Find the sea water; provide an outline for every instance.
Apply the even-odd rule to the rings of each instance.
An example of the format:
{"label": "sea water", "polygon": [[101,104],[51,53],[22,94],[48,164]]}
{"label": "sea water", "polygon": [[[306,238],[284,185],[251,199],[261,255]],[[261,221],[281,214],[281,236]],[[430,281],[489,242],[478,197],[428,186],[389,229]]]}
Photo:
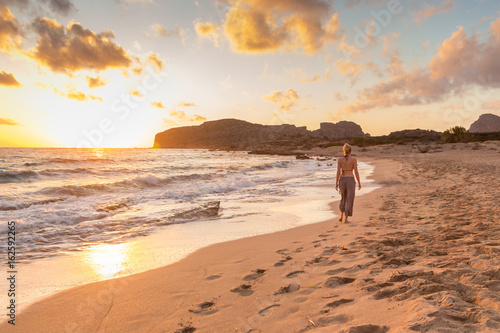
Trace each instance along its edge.
{"label": "sea water", "polygon": [[[339,197],[334,188],[336,165],[335,160],[298,160],[293,156],[254,155],[242,152],[172,149],[81,149],[59,148],[0,148],[0,228],[3,236],[0,242],[0,249],[6,264],[7,258],[7,222],[14,221],[16,225],[16,267],[23,283],[18,286],[18,304],[24,306],[45,296],[76,285],[129,275],[170,264],[207,245],[240,238],[274,232],[333,218],[334,214],[328,204]],[[359,161],[359,168],[364,188],[359,194],[373,190],[375,185],[364,179],[374,170],[370,164]],[[221,202],[218,213],[214,214],[214,202]],[[2,280],[0,289],[7,285]]]}

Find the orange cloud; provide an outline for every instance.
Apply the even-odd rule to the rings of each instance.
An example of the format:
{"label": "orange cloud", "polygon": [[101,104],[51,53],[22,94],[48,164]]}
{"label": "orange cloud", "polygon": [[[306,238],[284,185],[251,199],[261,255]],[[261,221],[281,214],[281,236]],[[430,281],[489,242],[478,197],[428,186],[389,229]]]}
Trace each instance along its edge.
{"label": "orange cloud", "polygon": [[143,93],[139,92],[140,91],[136,88],[134,88],[130,93],[130,95],[138,97],[144,97],[145,95]]}
{"label": "orange cloud", "polygon": [[180,107],[193,107],[198,106],[194,103],[190,102],[184,102],[182,101],[180,102],[175,106]]}
{"label": "orange cloud", "polygon": [[86,76],[87,81],[89,88],[95,88],[105,86],[107,83],[108,82],[104,79],[102,79],[98,76],[94,78],[89,76]]}
{"label": "orange cloud", "polygon": [[70,87],[68,91],[66,92],[61,91],[54,87],[53,88],[53,92],[57,94],[66,98],[78,101],[88,101],[89,99],[96,100],[102,102],[103,98],[92,95],[87,95],[83,92],[82,91],[78,91],[75,87]]}
{"label": "orange cloud", "polygon": [[380,107],[390,107],[400,105],[414,105],[441,102],[453,95],[459,95],[472,86],[481,86],[485,88],[500,88],[500,62],[498,62],[498,54],[500,54],[500,17],[491,24],[489,34],[484,41],[480,42],[477,35],[468,36],[461,26],[451,37],[443,42],[440,47],[437,56],[432,59],[426,67],[416,66],[410,70],[406,69],[399,56],[399,52],[387,52],[386,56],[391,60],[388,69],[391,79],[376,84],[359,92],[357,100],[344,106],[340,111],[346,113],[361,112]]}
{"label": "orange cloud", "polygon": [[343,32],[338,20],[338,14],[334,13],[329,3],[319,0],[277,0],[273,1],[259,0],[229,0],[231,6],[225,18],[224,32],[238,52],[273,52],[279,50],[291,52],[300,50],[305,53],[312,54],[320,50],[331,41],[339,40]]}
{"label": "orange cloud", "polygon": [[274,92],[274,93],[263,96],[263,99],[272,103],[277,104],[280,110],[285,111],[289,111],[296,103],[300,98],[297,92],[293,89],[289,89],[283,92],[281,91]]}
{"label": "orange cloud", "polygon": [[0,118],[0,125],[6,125],[15,126],[19,126],[21,125],[17,122],[11,119],[5,118]]}
{"label": "orange cloud", "polygon": [[103,98],[101,97],[96,96],[92,95],[88,95],[88,96],[90,99],[98,101],[103,102]]}
{"label": "orange cloud", "polygon": [[436,6],[430,6],[426,5],[426,8],[424,8],[416,12],[412,13],[411,14],[416,22],[420,23],[426,20],[431,16],[444,13],[452,9],[454,5],[454,4],[453,0],[446,0]]}
{"label": "orange cloud", "polygon": [[177,110],[172,110],[169,115],[175,118],[175,120],[171,119],[168,119],[164,118],[163,120],[165,125],[170,126],[175,126],[180,124],[183,123],[202,122],[207,120],[207,118],[199,115],[194,115],[190,117],[185,114],[185,112]]}
{"label": "orange cloud", "polygon": [[17,81],[12,73],[8,73],[4,71],[0,71],[0,85],[11,87],[17,87],[22,85]]}
{"label": "orange cloud", "polygon": [[362,72],[362,66],[355,64],[353,61],[342,58],[338,60],[337,60],[335,64],[336,67],[339,73],[340,74],[345,76],[356,77]]}
{"label": "orange cloud", "polygon": [[9,53],[14,49],[19,49],[21,45],[20,37],[22,36],[20,25],[14,16],[10,11],[8,7],[0,3],[0,51],[4,52]]}
{"label": "orange cloud", "polygon": [[149,26],[149,31],[145,35],[160,38],[165,38],[173,36],[176,36],[182,39],[182,35],[181,28],[177,26],[175,31],[170,31],[165,28],[160,24],[157,23]]}
{"label": "orange cloud", "polygon": [[38,43],[29,55],[40,64],[49,68],[55,72],[70,73],[74,71],[87,69],[102,70],[109,68],[128,68],[131,64],[131,59],[124,49],[119,45],[113,42],[114,35],[112,31],[107,30],[99,34],[84,28],[81,24],[74,22],[70,22],[66,28],[55,21],[47,18],[37,18],[34,23],[33,26],[38,35]]}
{"label": "orange cloud", "polygon": [[153,64],[159,72],[160,71],[164,68],[164,66],[163,61],[160,59],[159,55],[155,53],[151,53],[148,58],[147,61],[149,63]]}
{"label": "orange cloud", "polygon": [[196,22],[195,25],[195,30],[199,37],[210,38],[214,41],[214,43],[217,47],[219,44],[220,35],[221,35],[219,26],[215,24],[208,22]]}
{"label": "orange cloud", "polygon": [[165,109],[165,106],[161,103],[163,102],[151,102],[150,104],[151,106],[156,108]]}

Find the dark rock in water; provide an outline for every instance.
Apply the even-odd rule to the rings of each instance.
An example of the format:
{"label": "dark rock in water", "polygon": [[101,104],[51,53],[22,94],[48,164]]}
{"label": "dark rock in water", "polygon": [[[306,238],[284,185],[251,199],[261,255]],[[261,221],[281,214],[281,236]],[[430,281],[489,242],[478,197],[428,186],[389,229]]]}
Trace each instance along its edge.
{"label": "dark rock in water", "polygon": [[187,219],[204,218],[217,216],[219,211],[220,205],[220,201],[213,201],[206,203],[192,209],[176,213],[171,216],[172,219]]}
{"label": "dark rock in water", "polygon": [[310,157],[304,154],[299,154],[295,155],[296,159],[301,160],[306,160],[311,159]]}
{"label": "dark rock in water", "polygon": [[469,132],[473,133],[484,132],[496,132],[500,131],[500,117],[496,115],[492,114],[483,114],[473,123],[472,123],[469,129]]}

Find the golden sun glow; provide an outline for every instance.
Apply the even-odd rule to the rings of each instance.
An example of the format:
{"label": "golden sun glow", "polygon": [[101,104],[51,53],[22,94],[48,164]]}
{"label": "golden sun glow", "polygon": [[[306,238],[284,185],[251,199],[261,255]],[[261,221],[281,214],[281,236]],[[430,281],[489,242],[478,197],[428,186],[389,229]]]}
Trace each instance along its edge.
{"label": "golden sun glow", "polygon": [[125,269],[127,259],[130,255],[130,243],[123,243],[121,244],[103,244],[93,247],[88,251],[87,258],[88,263],[98,276],[102,279],[108,279],[112,278]]}

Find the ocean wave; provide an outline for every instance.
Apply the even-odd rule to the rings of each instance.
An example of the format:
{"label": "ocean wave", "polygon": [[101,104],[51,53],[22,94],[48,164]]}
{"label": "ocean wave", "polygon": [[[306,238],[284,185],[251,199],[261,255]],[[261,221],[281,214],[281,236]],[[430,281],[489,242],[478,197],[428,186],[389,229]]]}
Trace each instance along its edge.
{"label": "ocean wave", "polygon": [[0,183],[13,183],[30,182],[35,181],[39,179],[39,176],[37,172],[31,171],[0,171]]}
{"label": "ocean wave", "polygon": [[66,200],[63,198],[53,198],[55,199],[50,199],[34,201],[30,202],[24,202],[8,203],[0,204],[0,211],[5,211],[20,210],[28,208],[32,206],[39,205],[43,205]]}
{"label": "ocean wave", "polygon": [[[66,217],[62,216],[59,222],[53,221],[49,223],[19,223],[18,228],[23,232],[19,232],[19,243],[21,247],[17,259],[21,261],[48,257],[65,251],[69,251],[83,247],[106,241],[119,242],[141,235],[146,235],[159,226],[183,223],[205,219],[217,218],[220,210],[220,201],[210,201],[197,206],[180,209],[159,217],[153,217],[141,216],[122,218],[113,217],[104,219],[105,215],[81,216],[80,221],[73,221],[76,223],[67,224]],[[0,244],[0,251],[5,248],[6,244]]]}
{"label": "ocean wave", "polygon": [[267,163],[263,164],[254,166],[243,170],[243,172],[253,171],[257,171],[270,169],[277,168],[288,168],[291,163],[291,161],[278,161],[276,162]]}
{"label": "ocean wave", "polygon": [[133,189],[143,189],[161,187],[176,182],[196,180],[207,180],[214,176],[210,174],[191,174],[189,175],[177,175],[163,178],[152,175],[142,176],[131,179],[126,179],[111,183],[101,183],[82,185],[70,185],[51,187],[47,187],[38,191],[37,194],[63,196],[74,196],[79,197],[93,195],[103,192],[125,191]]}
{"label": "ocean wave", "polygon": [[29,162],[22,164],[25,166],[38,166],[48,164],[59,164],[76,163],[97,162],[113,162],[113,160],[105,158],[98,158],[76,159],[54,158],[53,158],[51,159],[50,159],[38,162]]}

